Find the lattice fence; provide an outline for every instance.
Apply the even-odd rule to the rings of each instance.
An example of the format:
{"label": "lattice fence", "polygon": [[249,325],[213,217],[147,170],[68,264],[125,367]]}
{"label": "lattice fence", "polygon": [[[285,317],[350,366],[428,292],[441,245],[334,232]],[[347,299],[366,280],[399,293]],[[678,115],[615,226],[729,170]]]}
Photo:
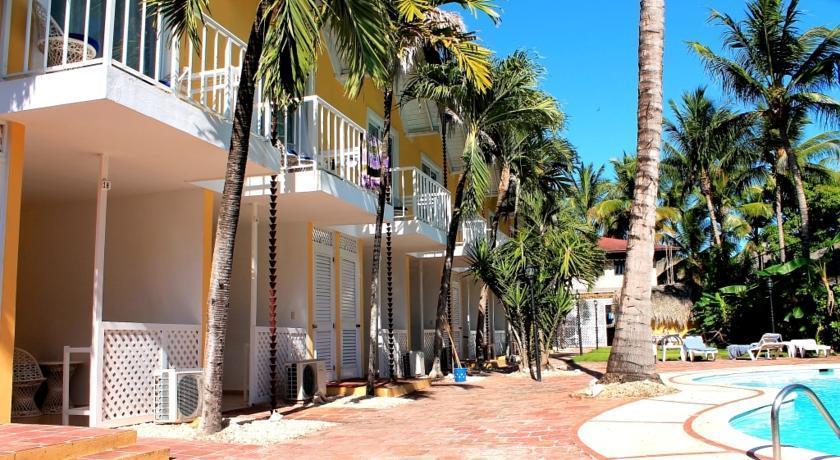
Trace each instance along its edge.
{"label": "lattice fence", "polygon": [[101,420],[103,424],[117,425],[122,422],[131,423],[153,417],[154,372],[163,368],[167,361],[170,368],[200,368],[199,346],[200,330],[198,325],[153,324],[147,323],[103,323],[102,409]]}
{"label": "lattice fence", "polygon": [[[397,377],[403,377],[403,364],[404,366],[403,354],[409,352],[408,343],[408,331],[404,330],[394,329],[395,348],[394,353],[395,365],[397,372]],[[380,370],[381,377],[390,377],[389,359],[388,350],[388,338],[386,330],[382,330],[379,350],[380,358],[379,366]]]}
{"label": "lattice fence", "polygon": [[470,331],[469,341],[468,346],[468,359],[476,359],[476,338],[477,336],[476,331]]}
{"label": "lattice fence", "polygon": [[[264,402],[270,398],[270,336],[268,327],[256,327],[256,381],[251,383],[252,398],[256,402]],[[306,344],[306,331],[301,328],[277,328],[277,375],[281,376],[284,363],[308,359]]]}
{"label": "lattice fence", "polygon": [[[606,314],[604,302],[600,302],[589,300],[580,302],[580,331],[583,335],[582,348],[595,348],[597,339],[597,346],[606,346],[607,342]],[[567,315],[564,322],[558,327],[558,340],[560,348],[578,348],[580,345],[578,330],[578,310],[575,306]]]}

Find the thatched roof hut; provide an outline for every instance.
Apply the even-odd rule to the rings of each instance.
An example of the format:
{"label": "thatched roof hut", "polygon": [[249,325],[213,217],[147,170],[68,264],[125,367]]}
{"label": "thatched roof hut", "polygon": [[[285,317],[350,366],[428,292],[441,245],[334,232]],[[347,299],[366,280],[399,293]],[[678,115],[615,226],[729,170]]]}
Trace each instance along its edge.
{"label": "thatched roof hut", "polygon": [[[674,326],[680,329],[687,327],[691,317],[693,303],[690,299],[688,291],[683,285],[679,284],[654,286],[652,290],[652,323],[655,325],[661,325]],[[619,302],[620,291],[616,291],[616,297],[614,300],[616,304]]]}

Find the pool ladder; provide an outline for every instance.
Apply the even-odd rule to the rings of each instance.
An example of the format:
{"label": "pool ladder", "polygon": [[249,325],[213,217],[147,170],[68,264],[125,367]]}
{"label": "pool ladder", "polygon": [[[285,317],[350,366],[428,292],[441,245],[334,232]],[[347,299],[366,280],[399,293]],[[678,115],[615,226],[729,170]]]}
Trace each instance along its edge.
{"label": "pool ladder", "polygon": [[785,387],[778,393],[773,403],[771,411],[771,427],[773,458],[775,460],[781,460],[781,445],[779,425],[779,413],[782,405],[785,399],[789,394],[797,392],[805,394],[817,409],[838,438],[840,438],[840,427],[819,398],[809,387],[801,384],[793,384]]}

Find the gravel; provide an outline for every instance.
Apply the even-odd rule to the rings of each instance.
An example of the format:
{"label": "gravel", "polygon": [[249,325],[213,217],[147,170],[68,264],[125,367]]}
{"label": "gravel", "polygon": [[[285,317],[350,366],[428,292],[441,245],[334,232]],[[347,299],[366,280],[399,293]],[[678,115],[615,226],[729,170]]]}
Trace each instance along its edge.
{"label": "gravel", "polygon": [[411,403],[415,400],[396,397],[349,396],[335,399],[335,400],[321,406],[321,407],[338,408],[371,409],[387,409]]}
{"label": "gravel", "polygon": [[199,440],[252,445],[268,445],[305,436],[328,428],[337,424],[327,422],[304,420],[292,420],[282,419],[274,421],[266,420],[242,421],[235,419],[228,419],[228,426],[221,431],[212,435],[206,435],[202,433],[192,424],[160,424],[148,423],[128,427],[137,431],[138,437],[155,438],[167,438],[189,440]]}

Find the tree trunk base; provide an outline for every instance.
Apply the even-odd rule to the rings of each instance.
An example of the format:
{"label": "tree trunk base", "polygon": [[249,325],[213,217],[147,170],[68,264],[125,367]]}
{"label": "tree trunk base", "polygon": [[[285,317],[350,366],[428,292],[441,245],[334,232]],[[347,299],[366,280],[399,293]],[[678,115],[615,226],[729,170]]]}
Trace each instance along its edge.
{"label": "tree trunk base", "polygon": [[607,373],[597,382],[601,384],[626,383],[644,381],[651,381],[657,383],[663,383],[659,375],[655,373],[651,374],[629,373]]}
{"label": "tree trunk base", "polygon": [[432,366],[432,370],[429,372],[428,377],[431,380],[439,380],[444,378],[445,376],[441,369],[440,360],[436,357]]}

